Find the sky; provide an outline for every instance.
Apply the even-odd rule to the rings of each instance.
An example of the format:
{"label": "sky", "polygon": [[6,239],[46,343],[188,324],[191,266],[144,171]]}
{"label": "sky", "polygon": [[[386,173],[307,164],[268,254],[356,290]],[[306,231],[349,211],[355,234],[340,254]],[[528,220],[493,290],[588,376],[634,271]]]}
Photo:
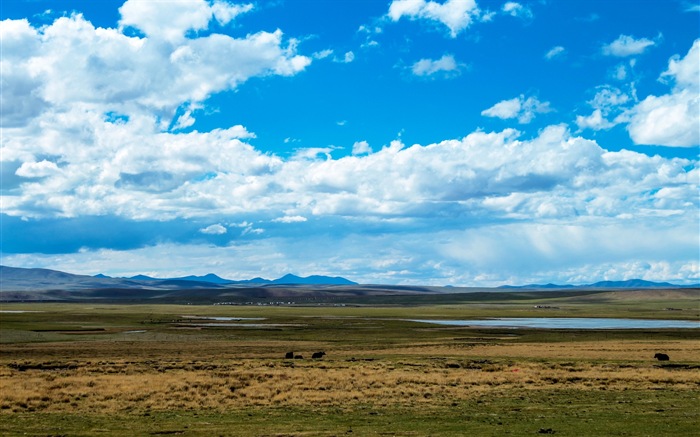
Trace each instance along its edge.
{"label": "sky", "polygon": [[685,284],[700,283],[700,6],[686,0],[532,0],[528,1],[476,0],[361,0],[351,1],[263,0],[239,3],[222,0],[12,0],[0,2],[0,123],[0,264],[17,267],[41,267],[88,275],[172,277],[213,273],[229,279],[276,278],[285,274],[342,276],[361,283],[475,286],[540,283],[577,284],[636,278]]}

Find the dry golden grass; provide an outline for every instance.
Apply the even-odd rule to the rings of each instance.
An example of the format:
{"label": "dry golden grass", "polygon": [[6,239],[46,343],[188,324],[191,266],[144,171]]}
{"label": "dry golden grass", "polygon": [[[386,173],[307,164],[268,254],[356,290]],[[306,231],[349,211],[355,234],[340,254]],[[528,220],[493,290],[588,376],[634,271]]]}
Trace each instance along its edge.
{"label": "dry golden grass", "polygon": [[475,342],[467,340],[463,342],[437,342],[416,344],[389,349],[375,351],[381,354],[433,356],[447,356],[460,355],[478,357],[501,358],[526,358],[600,360],[651,360],[656,352],[663,352],[669,354],[674,361],[689,362],[700,362],[700,341],[687,340],[671,341],[650,340],[646,341],[635,340],[617,341],[589,341],[546,343],[509,343],[507,339],[496,342]]}
{"label": "dry golden grass", "polygon": [[[308,361],[256,358],[208,361],[188,360],[106,360],[95,359],[40,361],[29,360],[10,362],[0,368],[0,413],[29,411],[111,413],[137,410],[190,410],[209,409],[222,410],[260,406],[326,406],[349,407],[360,404],[387,405],[397,404],[414,406],[449,403],[504,391],[552,389],[600,390],[653,389],[700,390],[700,373],[696,367],[663,368],[651,361],[631,363],[576,361],[562,362],[564,358],[588,357],[602,349],[593,345],[527,344],[484,346],[480,356],[508,355],[508,359],[470,359],[467,354],[438,358],[426,357],[422,352],[439,352],[441,348],[406,350],[390,358],[370,361],[334,358],[322,361]],[[611,357],[628,358],[630,348],[646,354],[661,345],[654,342],[619,342],[604,345]],[[677,342],[673,345],[665,344],[665,350],[697,358],[697,344]],[[543,360],[533,360],[519,357],[537,357]],[[411,357],[408,352],[421,352]]]}

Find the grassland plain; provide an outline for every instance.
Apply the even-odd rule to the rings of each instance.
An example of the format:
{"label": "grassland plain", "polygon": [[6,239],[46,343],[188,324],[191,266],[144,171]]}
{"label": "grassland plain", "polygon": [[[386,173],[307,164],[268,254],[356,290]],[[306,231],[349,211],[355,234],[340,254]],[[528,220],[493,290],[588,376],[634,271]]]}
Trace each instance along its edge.
{"label": "grassland plain", "polygon": [[[526,317],[531,316],[669,318],[699,320],[700,294],[691,292],[680,295],[644,293],[568,297],[503,300],[454,301],[440,305],[420,304],[292,307],[157,305],[62,304],[52,303],[2,304],[0,316],[0,429],[3,435],[233,435],[237,436],[430,435],[628,435],[696,435],[700,419],[700,329],[613,330],[540,330],[433,326],[406,321],[417,318]],[[670,362],[653,361],[656,351],[670,354]],[[322,350],[328,353],[322,360],[311,360],[311,353]],[[263,320],[210,320],[205,317],[253,318]],[[284,359],[288,350],[303,355],[305,359]],[[550,306],[544,312],[534,305]]]}

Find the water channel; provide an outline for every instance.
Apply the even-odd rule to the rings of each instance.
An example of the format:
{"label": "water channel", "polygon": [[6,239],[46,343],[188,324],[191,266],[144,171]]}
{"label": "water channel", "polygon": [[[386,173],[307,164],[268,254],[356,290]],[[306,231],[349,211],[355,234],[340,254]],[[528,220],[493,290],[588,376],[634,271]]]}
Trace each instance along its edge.
{"label": "water channel", "polygon": [[474,326],[512,328],[564,329],[662,329],[667,328],[676,329],[681,328],[700,329],[700,321],[678,320],[640,319],[596,318],[497,318],[493,319],[458,320],[414,319],[409,321],[451,326]]}

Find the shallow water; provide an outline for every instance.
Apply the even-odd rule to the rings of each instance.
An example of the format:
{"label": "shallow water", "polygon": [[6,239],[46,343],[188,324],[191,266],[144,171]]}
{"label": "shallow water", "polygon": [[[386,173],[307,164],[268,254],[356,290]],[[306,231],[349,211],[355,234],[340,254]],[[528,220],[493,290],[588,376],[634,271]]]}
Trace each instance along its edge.
{"label": "shallow water", "polygon": [[0,313],[31,313],[44,312],[42,311],[38,311],[20,310],[0,310]]}
{"label": "shallow water", "polygon": [[283,324],[269,323],[265,324],[257,323],[193,323],[186,326],[199,327],[226,327],[249,328],[265,328],[288,327],[302,327],[308,325],[302,324]]}
{"label": "shallow water", "polygon": [[254,318],[248,317],[249,318],[243,317],[228,317],[206,316],[183,316],[183,318],[192,319],[202,320],[223,321],[255,321],[264,320],[267,318],[255,317]]}
{"label": "shallow water", "polygon": [[446,320],[414,319],[409,321],[452,326],[474,326],[518,328],[561,329],[648,329],[671,328],[700,328],[700,322],[683,320],[618,319],[612,318],[499,318],[495,319],[471,320]]}

